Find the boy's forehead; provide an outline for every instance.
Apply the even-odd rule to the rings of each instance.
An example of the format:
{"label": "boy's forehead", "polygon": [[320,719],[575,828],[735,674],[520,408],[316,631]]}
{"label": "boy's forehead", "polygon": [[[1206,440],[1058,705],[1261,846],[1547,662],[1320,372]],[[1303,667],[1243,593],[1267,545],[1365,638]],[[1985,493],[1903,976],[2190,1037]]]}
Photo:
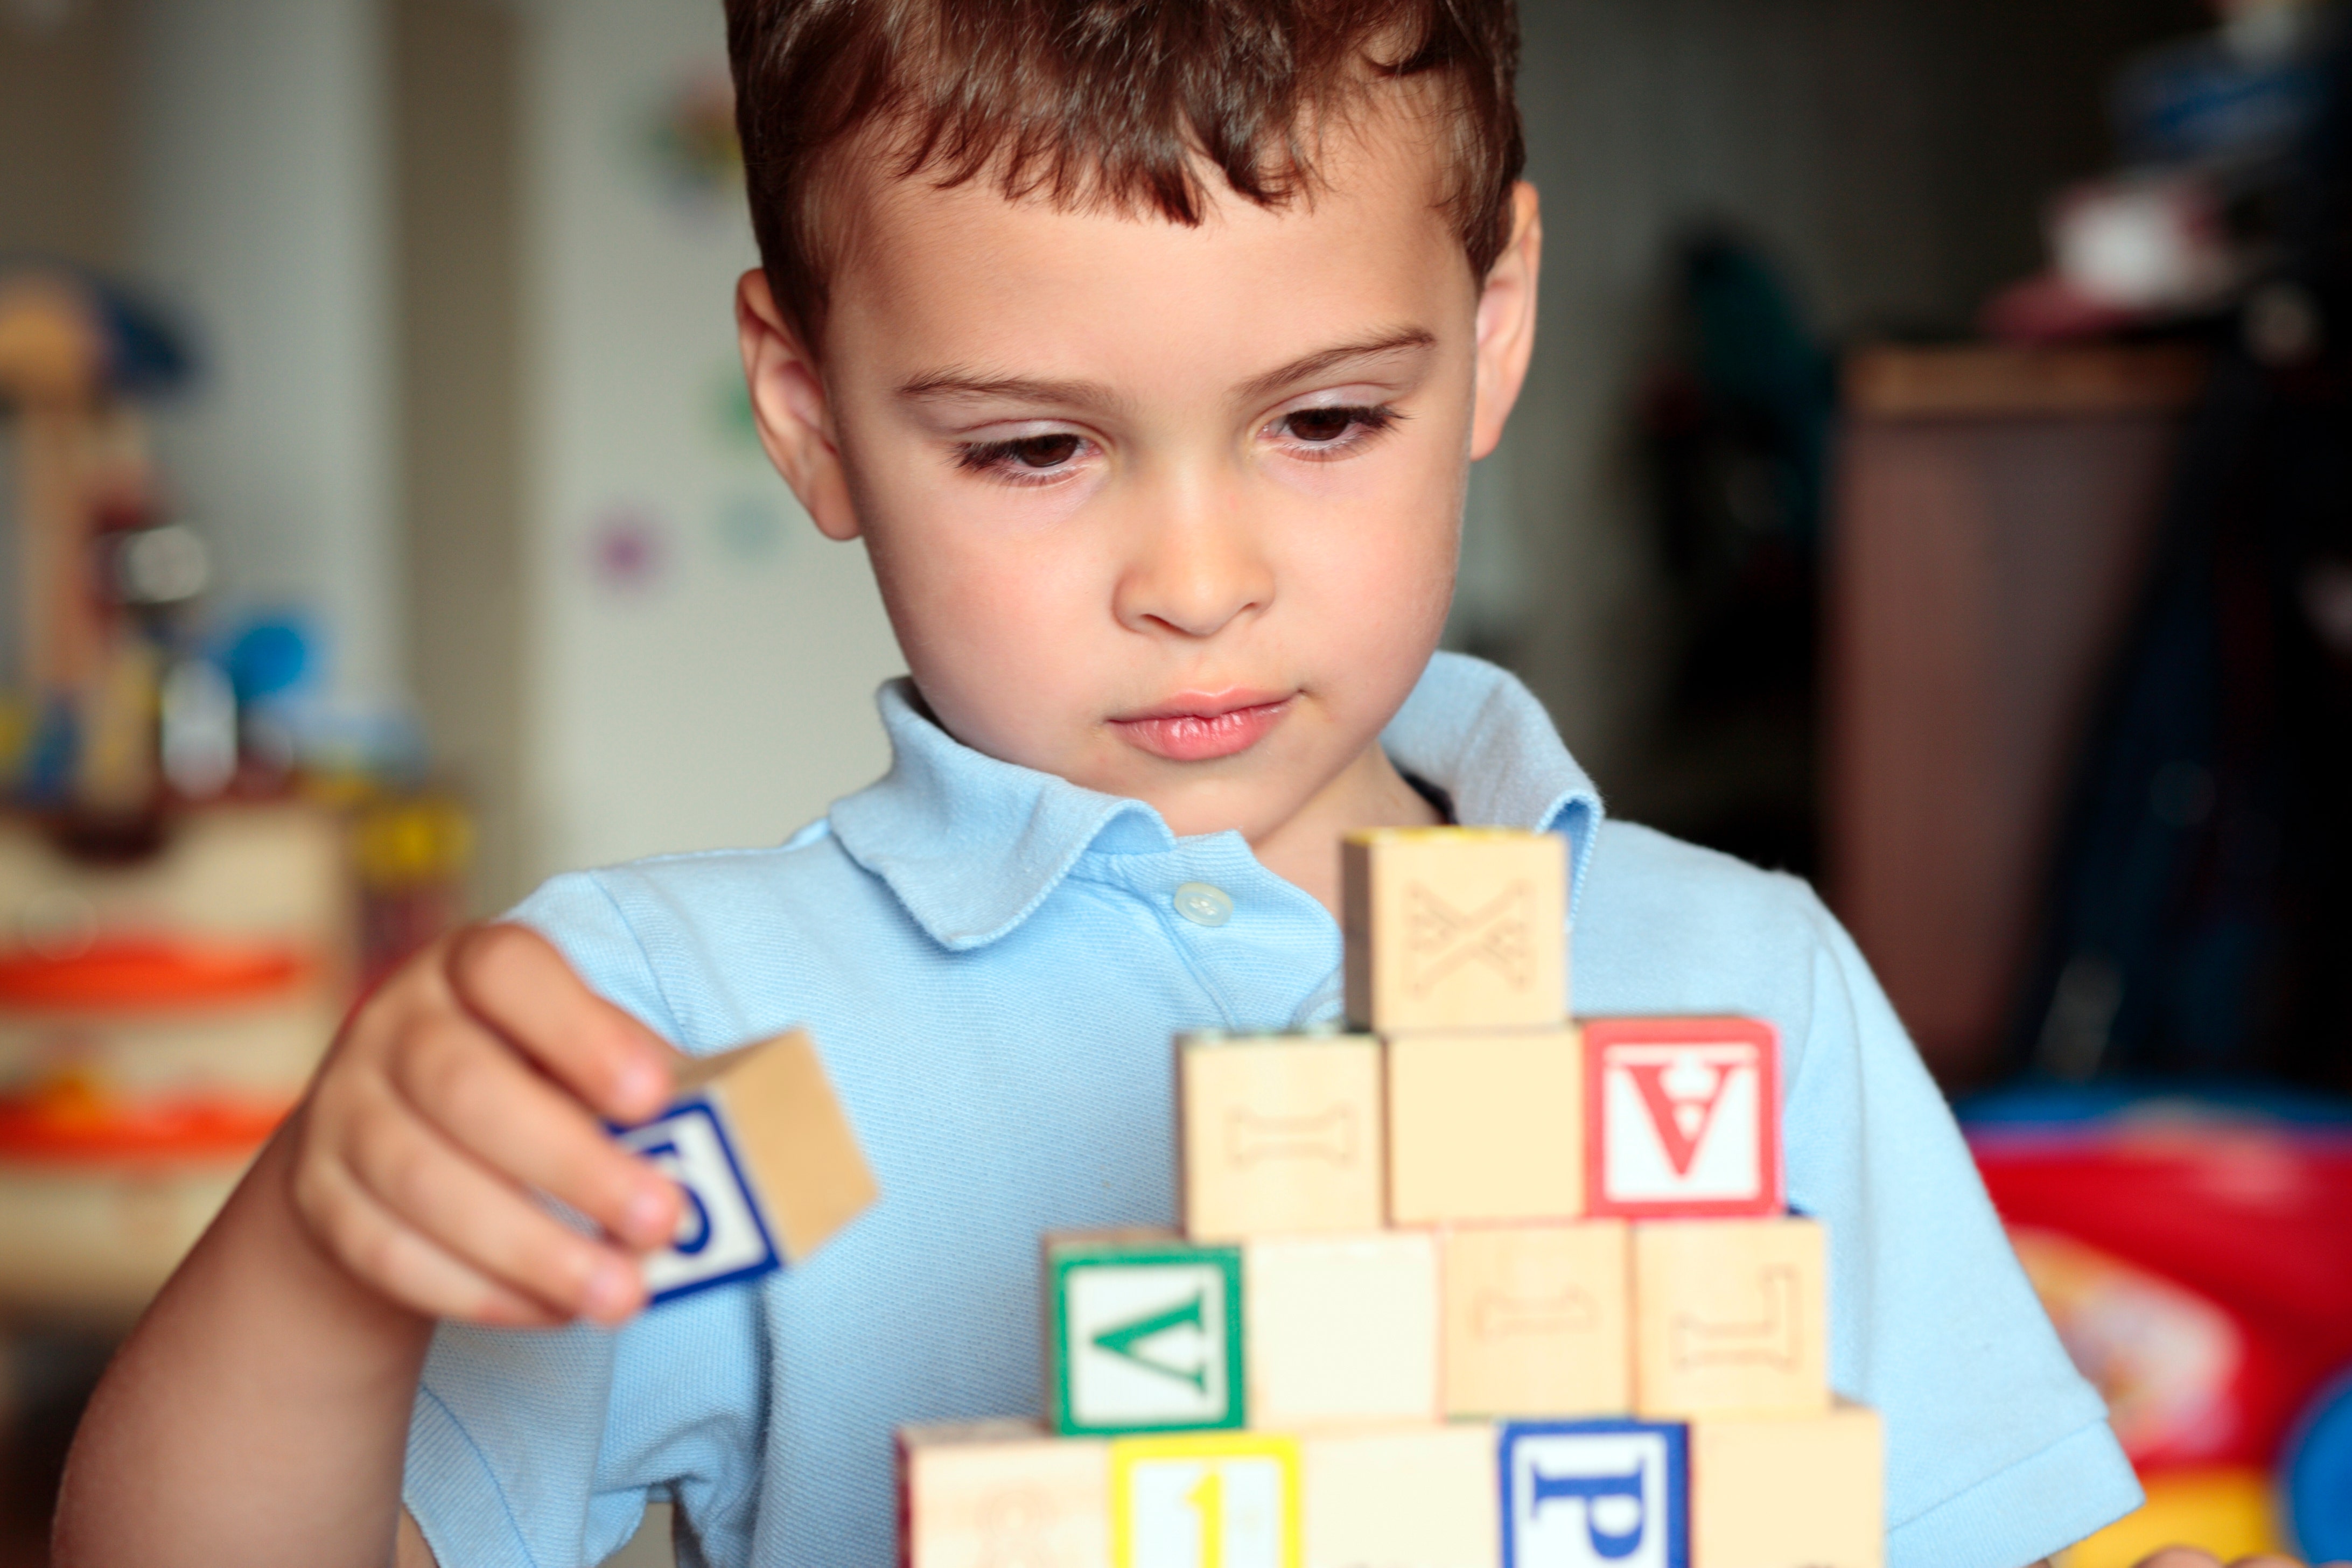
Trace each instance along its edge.
{"label": "boy's forehead", "polygon": [[852,330],[869,352],[875,338],[998,339],[1042,353],[1054,339],[1088,340],[1108,331],[1181,325],[1199,347],[1210,353],[1221,324],[1249,334],[1284,319],[1311,331],[1318,317],[1388,319],[1451,312],[1475,296],[1465,257],[1443,206],[1444,160],[1429,119],[1400,111],[1370,110],[1323,138],[1314,185],[1277,207],[1263,207],[1232,192],[1213,171],[1203,172],[1211,198],[1197,226],[1097,201],[1062,205],[1040,194],[1009,197],[989,178],[946,185],[926,172],[896,175],[882,159],[865,158],[842,170],[835,189],[842,242],[832,280],[833,327]]}

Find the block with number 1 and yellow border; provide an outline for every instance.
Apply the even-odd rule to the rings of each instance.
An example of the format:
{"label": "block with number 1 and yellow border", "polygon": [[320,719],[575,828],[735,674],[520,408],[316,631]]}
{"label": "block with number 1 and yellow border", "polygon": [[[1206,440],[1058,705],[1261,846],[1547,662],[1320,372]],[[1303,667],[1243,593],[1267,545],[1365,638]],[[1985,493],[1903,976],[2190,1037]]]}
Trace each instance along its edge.
{"label": "block with number 1 and yellow border", "polygon": [[1112,1568],[1302,1568],[1301,1447],[1294,1437],[1234,1434],[1118,1439],[1110,1444]]}

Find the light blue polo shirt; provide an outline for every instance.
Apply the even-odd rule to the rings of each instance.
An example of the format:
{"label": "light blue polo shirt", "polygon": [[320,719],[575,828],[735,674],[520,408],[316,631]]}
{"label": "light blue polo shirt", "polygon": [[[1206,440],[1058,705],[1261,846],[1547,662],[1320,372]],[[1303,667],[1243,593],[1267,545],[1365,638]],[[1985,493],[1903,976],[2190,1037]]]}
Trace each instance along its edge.
{"label": "light blue polo shirt", "polygon": [[[1237,833],[1176,838],[1150,807],[988,758],[952,741],[894,683],[879,698],[895,757],[889,773],[779,847],[679,856],[555,879],[520,908],[595,988],[689,1051],[711,1051],[803,1023],[813,1030],[882,1185],[883,1200],[802,1268],[655,1309],[620,1331],[441,1329],[414,1411],[404,1498],[446,1568],[593,1564],[629,1536],[647,1499],[673,1500],[709,1563],[876,1568],[896,1563],[892,1430],[900,1425],[1036,1413],[1041,1408],[1039,1235],[1051,1230],[1172,1223],[1176,1213],[1171,1034],[1323,1025],[1340,1016],[1339,931],[1319,904],[1262,868]],[[1853,944],[1803,883],[1604,817],[1599,797],[1528,691],[1492,666],[1440,654],[1383,739],[1400,768],[1447,792],[1461,823],[1559,830],[1571,840],[1574,1010],[1582,1015],[1740,1012],[1773,1021],[1785,1045],[1784,1142],[1790,1203],[1826,1220],[1832,1242],[1832,1382],[1885,1416],[1890,1568],[2021,1568],[2130,1510],[2140,1496],[2095,1394],[2073,1371],[2012,1258],[1947,1110]],[[1173,896],[1199,881],[1231,896],[1224,924],[1196,924]]]}

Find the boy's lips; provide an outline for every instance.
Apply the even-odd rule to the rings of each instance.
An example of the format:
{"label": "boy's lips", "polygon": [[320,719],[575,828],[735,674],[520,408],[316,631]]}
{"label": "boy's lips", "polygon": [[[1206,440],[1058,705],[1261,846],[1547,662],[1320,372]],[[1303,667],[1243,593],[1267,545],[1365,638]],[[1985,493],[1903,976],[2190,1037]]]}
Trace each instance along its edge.
{"label": "boy's lips", "polygon": [[1255,691],[1230,691],[1213,694],[1184,693],[1149,710],[1116,716],[1109,721],[1113,730],[1129,743],[1151,754],[1177,762],[1204,761],[1238,754],[1255,745],[1288,710],[1294,695]]}

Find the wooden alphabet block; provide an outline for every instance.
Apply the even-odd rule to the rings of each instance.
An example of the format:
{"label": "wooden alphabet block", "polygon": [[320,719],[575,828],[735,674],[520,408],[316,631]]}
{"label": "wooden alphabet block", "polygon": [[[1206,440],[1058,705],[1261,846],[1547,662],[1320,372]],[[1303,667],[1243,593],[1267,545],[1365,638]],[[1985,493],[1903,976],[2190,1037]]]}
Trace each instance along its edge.
{"label": "wooden alphabet block", "polygon": [[669,1248],[646,1258],[643,1268],[651,1300],[656,1303],[771,1271],[785,1261],[799,1263],[874,1201],[878,1192],[810,1037],[798,1029],[768,1041],[681,1062],[677,1073],[679,1098],[659,1118],[617,1132],[620,1142],[650,1161],[681,1186],[686,1210]]}
{"label": "wooden alphabet block", "polygon": [[1645,1417],[1748,1413],[1819,1414],[1828,1409],[1827,1359],[1826,1240],[1822,1226],[1809,1218],[1641,1222],[1633,1226],[1636,1410]]}
{"label": "wooden alphabet block", "polygon": [[1693,1568],[1884,1568],[1882,1438],[1878,1415],[1865,1407],[1840,1402],[1827,1415],[1798,1416],[1701,1416],[1690,1423]]}
{"label": "wooden alphabet block", "polygon": [[1305,1568],[1494,1568],[1498,1554],[1497,1433],[1486,1424],[1459,1425],[1324,1434],[1304,1438]]}
{"label": "wooden alphabet block", "polygon": [[1378,1042],[1367,1037],[1207,1037],[1179,1039],[1181,1147],[1186,1235],[1194,1240],[1216,1241],[1286,1233],[1348,1233],[1375,1229],[1381,1222],[1385,1163],[1381,1059]]}
{"label": "wooden alphabet block", "polygon": [[1438,1413],[1438,1293],[1434,1242],[1425,1232],[1375,1232],[1350,1237],[1262,1238],[1245,1245],[1244,1279],[1249,1341],[1247,1350],[1249,1419],[1258,1428],[1297,1428],[1341,1424],[1435,1420]]}
{"label": "wooden alphabet block", "polygon": [[1583,1215],[1583,1073],[1576,1030],[1558,1026],[1539,1030],[1402,1036],[1388,1041],[1389,1211],[1391,1224],[1405,1226],[1454,1222],[1569,1219]]}
{"label": "wooden alphabet block", "polygon": [[1049,1438],[1034,1422],[998,1421],[962,1426],[908,1428],[899,1434],[905,1568],[1000,1568],[1009,1563],[1036,1564],[1043,1568],[1109,1568],[1109,1447],[1101,1440]]}
{"label": "wooden alphabet block", "polygon": [[1514,1423],[1501,1428],[1503,1568],[1688,1568],[1689,1469],[1686,1428],[1679,1425],[1621,1421]]}
{"label": "wooden alphabet block", "polygon": [[1632,1410],[1631,1268],[1628,1227],[1620,1220],[1596,1220],[1561,1224],[1464,1227],[1444,1232],[1440,1240],[1444,1315],[1443,1373],[1445,1413],[1450,1416],[1622,1416]]}
{"label": "wooden alphabet block", "polygon": [[1343,921],[1348,1014],[1358,1026],[1391,1035],[1412,1030],[1557,1026],[1567,1015],[1567,844],[1562,836],[1490,828],[1443,827],[1360,831],[1343,840]]}
{"label": "wooden alphabet block", "polygon": [[1302,1568],[1302,1459],[1296,1437],[1253,1434],[1121,1439],[1111,1443],[1113,1568]]}
{"label": "wooden alphabet block", "polygon": [[1241,1253],[1231,1247],[1199,1247],[1160,1231],[1049,1236],[1045,1244],[1048,1330],[1048,1406],[1055,1431],[1064,1435],[1216,1430],[1241,1427],[1246,1417]]}
{"label": "wooden alphabet block", "polygon": [[1769,1024],[1750,1018],[1587,1019],[1582,1023],[1589,1114],[1587,1192],[1591,1213],[1632,1217],[1770,1215],[1783,1209],[1777,1033]]}

